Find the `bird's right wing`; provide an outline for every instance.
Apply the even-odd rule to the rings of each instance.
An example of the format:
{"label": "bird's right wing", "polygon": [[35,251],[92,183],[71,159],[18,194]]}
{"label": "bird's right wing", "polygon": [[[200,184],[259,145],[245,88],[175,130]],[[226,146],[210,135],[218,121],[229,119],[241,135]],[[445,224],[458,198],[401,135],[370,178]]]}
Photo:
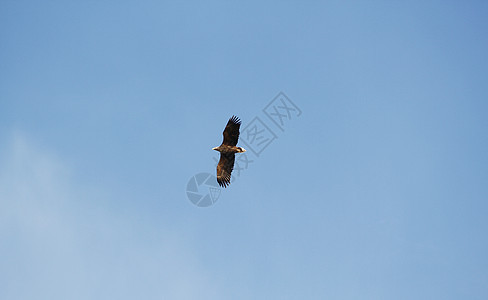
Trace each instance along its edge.
{"label": "bird's right wing", "polygon": [[225,188],[226,186],[230,184],[231,174],[232,171],[234,166],[235,157],[235,153],[221,153],[219,162],[217,166],[217,181],[220,186]]}

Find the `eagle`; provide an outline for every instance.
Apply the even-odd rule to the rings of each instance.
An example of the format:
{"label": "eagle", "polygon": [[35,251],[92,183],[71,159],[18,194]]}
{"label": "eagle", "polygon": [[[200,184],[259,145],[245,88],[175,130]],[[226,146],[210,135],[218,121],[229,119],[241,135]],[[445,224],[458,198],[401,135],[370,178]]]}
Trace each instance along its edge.
{"label": "eagle", "polygon": [[241,123],[240,119],[236,116],[232,116],[229,120],[223,132],[223,141],[221,145],[212,149],[220,152],[220,158],[219,162],[217,166],[217,181],[220,186],[226,188],[230,183],[231,173],[233,169],[234,165],[235,157],[235,153],[242,153],[247,151],[244,148],[236,146],[238,141],[239,135],[239,130]]}

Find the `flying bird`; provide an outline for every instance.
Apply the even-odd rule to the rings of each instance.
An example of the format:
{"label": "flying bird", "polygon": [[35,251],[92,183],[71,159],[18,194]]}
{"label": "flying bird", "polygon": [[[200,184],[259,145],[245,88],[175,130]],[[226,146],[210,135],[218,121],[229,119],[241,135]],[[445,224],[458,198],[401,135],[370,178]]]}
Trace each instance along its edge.
{"label": "flying bird", "polygon": [[230,183],[231,173],[233,169],[234,165],[235,157],[235,153],[242,153],[247,151],[244,148],[236,146],[238,141],[239,135],[239,130],[241,123],[240,119],[236,116],[232,116],[229,120],[223,132],[223,141],[221,145],[212,149],[220,152],[220,158],[219,162],[217,166],[217,181],[220,186],[226,188]]}

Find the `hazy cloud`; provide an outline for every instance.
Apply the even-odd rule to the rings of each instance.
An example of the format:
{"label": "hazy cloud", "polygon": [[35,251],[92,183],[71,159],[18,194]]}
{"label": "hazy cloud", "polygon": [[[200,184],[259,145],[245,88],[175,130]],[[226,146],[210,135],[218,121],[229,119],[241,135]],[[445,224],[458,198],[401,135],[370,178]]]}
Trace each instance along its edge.
{"label": "hazy cloud", "polygon": [[71,171],[59,157],[37,145],[17,131],[4,145],[8,145],[2,152],[0,176],[0,265],[2,271],[0,277],[0,299],[51,299],[138,298],[149,299],[157,297],[185,299],[214,298],[217,290],[209,275],[200,266],[190,247],[181,240],[176,232],[158,228],[154,229],[143,222],[135,222],[123,215],[112,213],[104,205],[97,206],[91,199],[97,199],[97,193],[110,198],[109,193],[78,186],[72,181]]}

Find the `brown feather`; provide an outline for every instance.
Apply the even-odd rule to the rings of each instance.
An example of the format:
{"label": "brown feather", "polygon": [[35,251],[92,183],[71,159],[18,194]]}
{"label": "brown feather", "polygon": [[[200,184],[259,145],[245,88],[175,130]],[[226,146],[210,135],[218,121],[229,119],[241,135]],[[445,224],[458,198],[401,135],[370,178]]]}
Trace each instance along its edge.
{"label": "brown feather", "polygon": [[221,153],[219,162],[217,166],[217,180],[220,186],[225,187],[230,184],[231,173],[233,169],[234,165],[235,157],[235,153]]}
{"label": "brown feather", "polygon": [[241,123],[240,119],[236,116],[232,116],[229,120],[223,132],[223,137],[224,137],[222,145],[236,146],[238,141],[239,135],[239,130]]}

